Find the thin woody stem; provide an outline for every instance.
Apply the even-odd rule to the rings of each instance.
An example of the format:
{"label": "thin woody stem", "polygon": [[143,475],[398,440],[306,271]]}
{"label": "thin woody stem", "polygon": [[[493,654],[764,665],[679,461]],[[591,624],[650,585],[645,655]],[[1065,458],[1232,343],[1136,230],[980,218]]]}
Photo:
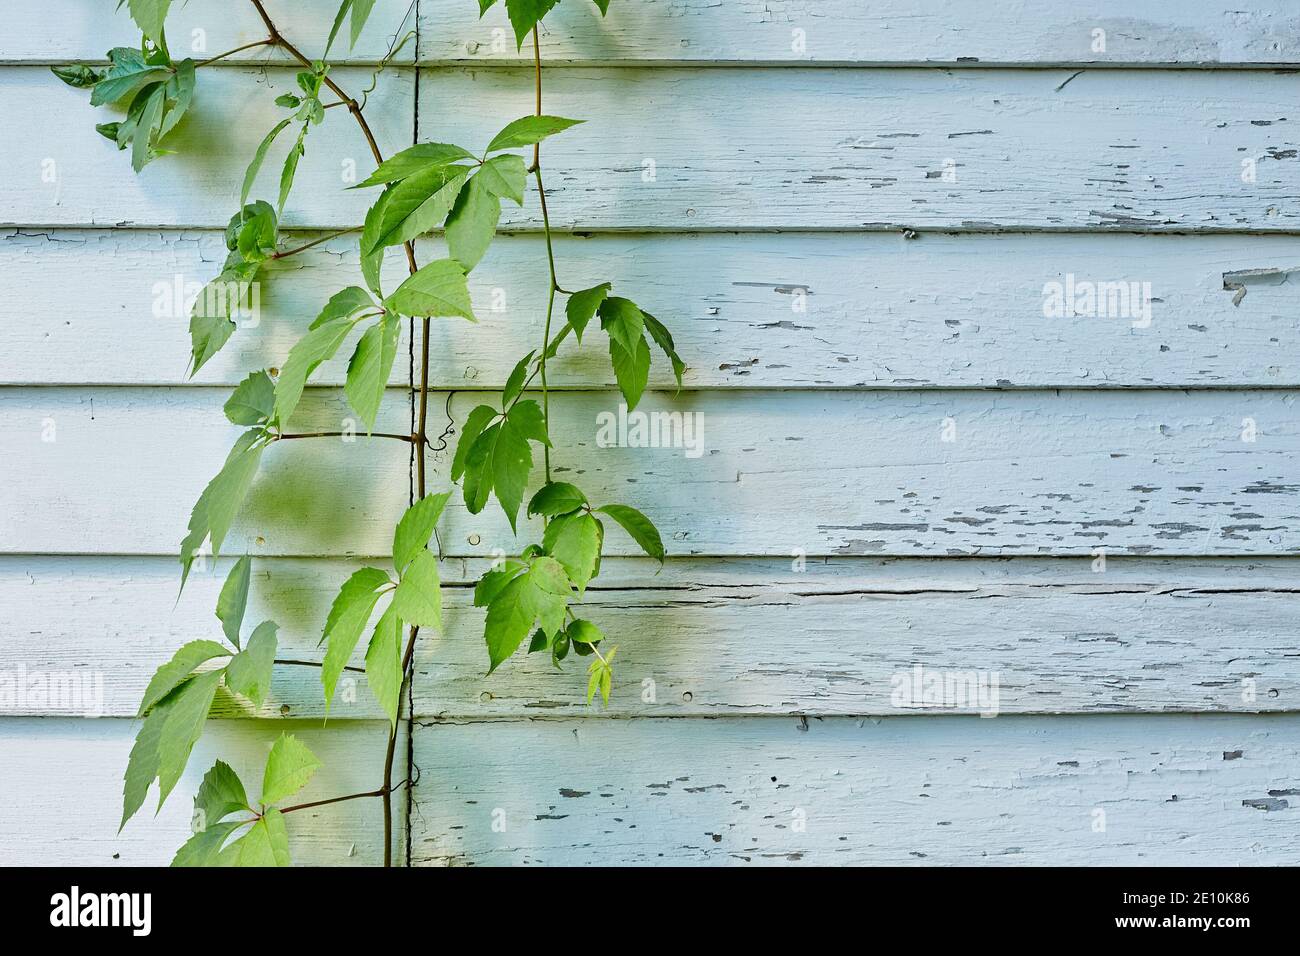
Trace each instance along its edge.
{"label": "thin woody stem", "polygon": [[334,232],[300,246],[286,250],[274,253],[270,258],[275,259],[281,259],[289,257],[308,250],[331,240],[348,234],[357,231],[354,227]]}
{"label": "thin woody stem", "polygon": [[273,440],[307,439],[314,438],[355,436],[392,439],[410,443],[416,441],[415,436],[393,433],[370,433],[331,431],[320,431],[322,432],[281,434],[276,435]]}
{"label": "thin woody stem", "polygon": [[[417,431],[412,437],[398,436],[416,445],[417,480],[418,498],[424,498],[426,490],[424,449],[428,442],[426,431],[428,388],[430,319],[425,317],[422,324],[421,373],[419,391],[419,410]],[[392,773],[397,740],[397,725],[393,724],[389,737],[386,752],[383,786],[377,791],[291,808],[295,809],[364,796],[380,796],[383,800],[384,826],[384,866],[392,867]],[[325,75],[322,82],[347,106],[363,133],[376,164],[383,164],[384,158],[359,102],[344,91],[334,80]],[[305,66],[311,67],[312,63],[299,49],[281,34],[260,0],[251,0],[269,34],[267,43],[278,45]],[[399,691],[399,700],[406,689],[419,627],[412,625],[402,661],[402,685]],[[419,271],[413,245],[410,241],[403,244],[410,274]]]}
{"label": "thin woody stem", "polygon": [[[549,390],[546,371],[547,355],[550,347],[551,330],[556,293],[559,288],[556,271],[549,214],[540,163],[540,141],[534,145],[534,157],[532,168],[536,180],[543,219],[550,278],[546,319],[539,367],[542,386],[544,425],[548,439],[550,423],[549,406]],[[535,68],[535,103],[536,115],[542,116],[542,76],[538,28],[533,27],[533,41]],[[543,446],[546,483],[551,482],[551,467],[550,444],[549,439]]]}
{"label": "thin woody stem", "polygon": [[196,68],[204,67],[210,65],[235,54],[250,49],[263,46],[274,45],[276,41],[269,37],[268,38],[246,44],[240,46],[209,58],[195,63]]}
{"label": "thin woody stem", "polygon": [[[273,663],[279,665],[290,665],[314,667],[324,667],[323,663],[315,661],[311,661],[291,659],[275,659]],[[359,668],[351,666],[345,666],[343,670],[364,673],[364,668]]]}

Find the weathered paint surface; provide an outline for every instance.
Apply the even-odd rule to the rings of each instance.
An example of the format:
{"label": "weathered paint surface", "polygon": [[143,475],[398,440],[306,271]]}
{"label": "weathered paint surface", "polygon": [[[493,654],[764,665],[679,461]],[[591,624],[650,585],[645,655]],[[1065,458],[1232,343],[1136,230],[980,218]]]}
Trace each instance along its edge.
{"label": "weathered paint surface", "polygon": [[[1300,61],[1296,12],[1279,0],[1240,10],[1217,0],[1027,0],[1008,6],[920,2],[639,0],[598,19],[587,2],[561,3],[543,31],[548,112],[589,120],[545,147],[562,282],[572,289],[607,279],[669,323],[690,366],[681,397],[658,369],[641,411],[699,415],[700,449],[600,447],[598,416],[618,407],[600,340],[552,364],[556,468],[596,497],[641,505],[663,529],[671,559],[662,571],[611,528],[608,560],[585,605],[621,648],[609,709],[583,707],[582,663],[516,659],[489,678],[468,587],[516,539],[494,508],[474,517],[454,502],[444,534],[447,632],[420,645],[414,683],[415,809],[406,807],[414,864],[615,863],[1296,863],[1296,573],[1300,550],[1295,292],[1299,261],[1294,78],[1271,68]],[[258,321],[190,382],[184,317],[167,291],[214,275],[247,156],[281,114],[270,101],[295,81],[280,55],[253,48],[202,74],[198,101],[170,156],[137,176],[94,128],[85,95],[53,81],[44,63],[97,60],[131,33],[110,5],[18,3],[0,47],[0,97],[27,134],[0,142],[0,380],[0,429],[8,438],[0,495],[0,670],[98,679],[100,721],[30,697],[0,713],[0,860],[16,863],[165,863],[188,832],[190,794],[218,754],[251,781],[280,730],[299,732],[327,763],[305,799],[373,787],[387,734],[359,674],[349,672],[326,725],[316,670],[286,662],[261,710],[225,698],[163,815],[115,834],[134,708],[152,670],[185,641],[216,633],[212,607],[229,559],[198,571],[177,605],[175,550],[193,501],[236,437],[219,407],[250,368],[278,365],[329,294],[358,277],[353,240],[343,237],[271,270]],[[410,487],[406,447],[363,439],[275,446],[226,551],[258,557],[250,618],[280,622],[282,660],[312,659],[331,594],[360,563],[383,564]],[[499,5],[480,21],[470,0],[418,4],[421,36],[384,75],[366,110],[386,154],[421,138],[477,144],[534,104]],[[481,323],[435,322],[431,376],[435,434],[446,402],[458,423],[540,335],[545,281],[536,201],[531,196],[470,281]],[[356,226],[370,197],[343,189],[369,168],[364,141],[340,111],[312,135],[284,221],[294,230]],[[360,800],[290,819],[299,862],[367,865],[380,860],[378,805]],[[915,668],[996,676],[998,719],[978,719],[979,703],[900,707],[892,691]],[[250,4],[195,0],[175,10],[173,49],[205,39],[212,54],[263,35]],[[1073,281],[1134,283],[1142,314],[1073,308],[1044,315],[1045,285]],[[294,426],[347,429],[343,357],[323,366]],[[409,4],[385,2],[336,79],[362,89]],[[312,53],[321,46],[334,0],[272,5],[285,31]],[[409,430],[408,364],[400,360],[377,429]],[[433,488],[445,487],[448,452],[436,452]]]}

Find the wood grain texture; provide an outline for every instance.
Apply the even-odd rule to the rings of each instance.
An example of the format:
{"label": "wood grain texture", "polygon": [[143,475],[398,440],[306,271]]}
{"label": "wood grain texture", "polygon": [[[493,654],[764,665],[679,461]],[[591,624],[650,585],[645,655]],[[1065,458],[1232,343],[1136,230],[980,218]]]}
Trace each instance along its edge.
{"label": "wood grain texture", "polygon": [[[607,279],[670,325],[688,368],[686,387],[735,388],[1183,387],[1294,386],[1300,382],[1300,324],[1293,319],[1300,240],[1290,236],[924,235],[916,240],[875,234],[564,236],[556,245],[563,285],[577,290]],[[225,244],[217,232],[68,230],[35,233],[15,230],[0,235],[0,320],[8,347],[0,352],[0,382],[12,385],[184,385],[189,343],[185,309],[176,304],[177,288],[194,292],[217,272]],[[479,324],[437,324],[430,378],[465,389],[499,389],[528,343],[542,339],[547,272],[541,236],[503,235],[469,279]],[[195,378],[198,383],[235,385],[253,368],[278,366],[332,291],[359,281],[356,238],[344,237],[273,266],[259,288],[260,322],[242,329]],[[1139,319],[1106,313],[1046,318],[1044,286],[1073,275],[1078,283],[1150,283],[1150,327],[1134,328]],[[547,368],[552,388],[615,385],[600,334],[586,348],[567,348]],[[316,382],[343,384],[347,354],[318,369]],[[398,252],[389,257],[389,289],[400,281],[405,262]],[[673,384],[669,367],[658,361],[651,380],[659,388]],[[421,262],[444,254],[440,241],[421,243]],[[410,369],[399,362],[391,384],[405,383]]]}
{"label": "wood grain texture", "polygon": [[[992,5],[953,3],[949,0],[886,0],[869,4],[856,0],[774,0],[721,3],[711,0],[639,0],[613,5],[603,20],[590,2],[563,3],[546,16],[541,49],[546,62],[660,63],[714,66],[742,63],[907,64],[989,65],[1244,64],[1300,61],[1300,30],[1294,8],[1283,0],[1259,0],[1246,8],[1219,0],[1092,0],[1085,7],[1062,0],[1017,0]],[[421,4],[421,61],[515,62],[532,54],[529,46],[518,52],[502,4],[480,19],[472,3],[426,2]],[[1097,28],[1105,32],[1105,49],[1093,48]]]}
{"label": "wood grain texture", "polygon": [[[547,110],[592,121],[553,139],[547,150],[553,220],[561,230],[939,229],[943,230],[1294,231],[1298,214],[1292,95],[1268,73],[1090,71],[1072,79],[1070,71],[800,70],[737,69],[719,73],[687,69],[602,71],[558,70],[548,82]],[[138,178],[96,131],[83,94],[56,83],[43,68],[0,67],[0,90],[41,121],[47,135],[8,141],[2,157],[17,173],[0,188],[1,225],[224,226],[234,206],[239,176],[227,157],[249,154],[277,116],[271,94],[293,80],[291,71],[220,70],[177,145],[183,155],[153,164]],[[440,140],[482,144],[508,119],[532,112],[531,84],[522,70],[431,70],[420,88],[420,114]],[[340,191],[343,163],[351,159],[363,176],[369,162],[353,125],[330,121],[308,147],[299,190],[285,217],[292,226],[358,226],[367,196]],[[373,99],[373,122],[386,152],[412,141],[411,73],[394,70]],[[507,203],[503,228],[536,229],[541,220],[532,198],[521,209]],[[1242,183],[1242,160],[1256,160],[1256,182]],[[62,169],[54,183],[42,181],[47,158]],[[340,70],[340,80],[355,88],[359,71]]]}
{"label": "wood grain texture", "polygon": [[[178,154],[154,161],[137,176],[130,167],[129,158],[96,131],[94,125],[119,117],[111,109],[91,109],[86,92],[65,86],[42,67],[0,67],[0,95],[17,110],[10,120],[14,126],[38,126],[42,135],[8,137],[0,147],[0,159],[14,172],[0,183],[0,224],[154,225],[224,227],[237,210],[245,167],[266,133],[287,114],[272,102],[278,94],[298,89],[292,68],[206,70],[199,78],[194,105],[166,145]],[[341,228],[360,224],[373,197],[345,188],[368,175],[374,163],[361,132],[343,111],[331,110],[327,121],[310,133],[283,220],[288,225]],[[410,71],[392,70],[370,98],[366,113],[384,155],[412,144],[414,133],[414,77]],[[251,198],[275,199],[282,160],[291,144],[284,133],[271,150]],[[369,84],[370,70],[340,67],[332,76],[356,96]]]}
{"label": "wood grain texture", "polygon": [[[0,761],[5,769],[5,786],[0,789],[0,861],[9,866],[166,866],[190,833],[193,794],[216,758],[226,761],[239,773],[251,796],[259,793],[262,771],[269,748],[282,731],[296,734],[325,765],[301,793],[302,801],[373,789],[381,778],[388,730],[386,722],[336,721],[326,729],[304,722],[210,721],[181,780],[156,818],[152,814],[156,788],[139,815],[119,834],[123,774],[138,725],[129,720],[39,719],[0,719]],[[290,849],[295,864],[324,866],[377,865],[383,861],[382,811],[379,800],[359,800],[287,815]]]}
{"label": "wood grain texture", "polygon": [[[726,865],[800,864],[981,865],[1295,865],[1300,859],[1294,839],[1300,716],[1155,716],[1140,720],[1113,716],[993,719],[931,716],[879,720],[766,718],[630,721],[590,719],[418,725],[413,743],[420,776],[411,811],[413,864]],[[494,813],[505,822],[505,832],[493,832]]]}
{"label": "wood grain texture", "polygon": [[[811,562],[799,573],[787,561],[678,559],[663,571],[636,559],[610,559],[577,613],[598,622],[620,649],[610,716],[823,715],[895,715],[907,710],[892,695],[918,664],[928,671],[996,674],[997,700],[952,697],[936,707],[956,712],[1047,713],[1295,710],[1300,687],[1290,623],[1297,617],[1296,562],[1108,560],[1104,573],[1093,572],[1091,560],[938,560],[838,558]],[[6,556],[0,559],[0,674],[46,681],[88,680],[80,697],[1,699],[3,715],[132,717],[152,672],[186,641],[220,635],[212,609],[230,561],[195,572],[177,602],[178,567],[168,558]],[[539,655],[517,657],[488,678],[480,612],[471,608],[469,588],[486,562],[450,559],[443,564],[446,633],[427,633],[418,645],[414,690],[416,716],[479,719],[523,715],[586,716],[584,662],[575,656],[559,672]],[[350,560],[264,559],[256,563],[247,626],[268,618],[279,623],[280,658],[320,661],[323,620],[339,586],[359,564]],[[214,716],[296,719],[326,716],[317,668],[277,666],[272,693],[261,709],[223,696]],[[348,673],[329,711],[335,721],[380,717],[362,675]],[[352,664],[362,667],[363,644]]]}
{"label": "wood grain texture", "polygon": [[[117,46],[139,47],[141,34],[126,10],[116,10],[116,4],[70,0],[12,0],[7,6],[6,35],[0,51],[0,63],[63,63],[73,61],[102,62],[108,49]],[[167,21],[168,42],[174,58],[192,57],[198,61],[267,37],[267,31],[255,8],[246,0],[189,0],[172,4]],[[266,4],[279,30],[309,56],[320,56],[339,4],[338,0],[291,0]],[[331,62],[376,62],[385,56],[408,11],[409,3],[387,0],[376,4],[356,47],[349,49],[347,29],[331,53]],[[286,61],[287,54],[259,48],[234,55],[223,63]],[[410,62],[414,57],[413,42],[397,55],[397,62]],[[404,29],[415,27],[413,16]]]}
{"label": "wood grain texture", "polygon": [[[1267,391],[709,392],[649,394],[636,412],[689,414],[699,442],[685,447],[632,447],[603,425],[618,419],[619,397],[605,392],[564,392],[552,398],[555,475],[578,481],[594,502],[632,501],[656,521],[671,555],[886,555],[1086,555],[1099,547],[1118,554],[1275,555],[1300,551],[1293,459],[1299,449],[1293,391]],[[225,389],[0,389],[0,423],[17,466],[0,489],[0,553],[174,554],[194,501],[240,432],[222,418]],[[227,541],[227,554],[308,556],[388,553],[393,526],[408,501],[404,443],[361,439],[351,444],[335,440],[289,442],[269,449],[248,504]],[[456,557],[517,552],[541,527],[513,536],[496,504],[471,517],[456,498],[443,527],[445,552]],[[352,417],[336,390],[315,389],[292,425],[308,431],[343,427]],[[376,430],[409,429],[407,397],[393,391]],[[445,486],[449,450],[432,456],[431,491]],[[614,528],[605,540],[608,554],[635,554],[631,540]],[[454,420],[461,423],[479,397],[458,393],[450,404]],[[442,427],[443,392],[430,396],[435,436]]]}
{"label": "wood grain texture", "polygon": [[[552,222],[565,229],[897,229],[1193,231],[1294,231],[1299,215],[1294,98],[1288,84],[1265,72],[1209,72],[941,70],[629,69],[617,71],[573,69],[553,72],[547,83],[546,110],[591,121],[549,141],[544,151]],[[504,117],[530,113],[532,86],[525,70],[430,70],[420,85],[420,117],[445,117],[438,138],[473,144],[491,137]],[[507,209],[507,225],[536,228],[540,217],[535,203]],[[1242,182],[1242,160],[1255,160],[1256,182]],[[477,108],[468,113],[455,107],[471,100]]]}

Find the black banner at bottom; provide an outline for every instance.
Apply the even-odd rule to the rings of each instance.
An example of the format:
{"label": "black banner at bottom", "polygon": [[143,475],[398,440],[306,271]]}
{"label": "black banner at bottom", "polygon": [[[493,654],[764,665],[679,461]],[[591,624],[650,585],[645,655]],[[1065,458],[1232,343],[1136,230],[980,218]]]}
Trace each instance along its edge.
{"label": "black banner at bottom", "polygon": [[[0,918],[9,932],[88,936],[194,942],[232,934],[266,943],[380,943],[396,932],[422,932],[424,926],[482,928],[495,943],[516,924],[522,933],[552,935],[573,905],[578,935],[610,944],[624,917],[653,934],[677,926],[712,928],[723,937],[769,930],[786,921],[794,926],[852,919],[867,939],[907,926],[931,926],[936,933],[957,933],[968,944],[987,934],[991,942],[1017,931],[1056,934],[1045,938],[1137,937],[1147,939],[1201,935],[1226,944],[1243,933],[1293,937],[1297,870],[1103,868],[1091,869],[785,869],[777,870],[632,869],[593,873],[558,870],[347,870],[0,869]],[[510,912],[534,910],[541,923],[510,920]]]}

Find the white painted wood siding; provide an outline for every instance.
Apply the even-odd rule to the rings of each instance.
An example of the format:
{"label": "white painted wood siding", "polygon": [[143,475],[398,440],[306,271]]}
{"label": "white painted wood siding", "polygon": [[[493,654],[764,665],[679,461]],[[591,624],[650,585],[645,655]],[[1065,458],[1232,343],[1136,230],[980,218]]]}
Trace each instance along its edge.
{"label": "white painted wood siding", "polygon": [[[662,571],[611,527],[606,565],[585,603],[621,650],[610,708],[585,707],[582,661],[513,660],[490,678],[470,588],[495,553],[522,545],[492,507],[475,517],[454,502],[444,529],[447,633],[420,642],[413,692],[414,807],[398,811],[414,865],[569,863],[1297,864],[1300,544],[1297,99],[1300,17],[1285,0],[1088,0],[881,0],[616,0],[603,21],[587,0],[566,0],[546,19],[547,111],[589,120],[545,146],[561,283],[575,289],[606,279],[668,323],[689,366],[681,395],[657,368],[643,410],[700,414],[703,452],[598,446],[597,417],[620,404],[598,339],[551,365],[557,469],[595,497],[641,506],[662,528],[671,558]],[[298,732],[326,761],[307,799],[375,786],[386,729],[358,673],[325,713],[316,670],[284,664],[262,709],[222,699],[186,775],[161,815],[115,832],[134,712],[150,673],[184,641],[215,635],[213,604],[229,562],[197,571],[178,604],[176,551],[192,503],[238,433],[220,414],[230,387],[255,367],[277,367],[330,293],[358,278],[354,239],[341,237],[271,269],[259,317],[192,381],[185,377],[189,335],[168,291],[214,275],[248,155],[279,116],[270,101],[295,82],[283,56],[255,48],[201,73],[197,103],[170,156],[138,175],[92,128],[100,117],[45,69],[133,41],[126,15],[81,0],[19,0],[0,44],[0,118],[23,133],[0,142],[0,434],[0,671],[101,676],[99,719],[28,699],[0,714],[0,822],[0,863],[165,864],[188,830],[189,799],[212,758],[228,759],[250,780],[280,730]],[[281,658],[312,659],[332,593],[356,566],[384,561],[411,483],[405,448],[365,439],[274,446],[225,550],[256,556],[251,618],[281,623]],[[479,144],[533,102],[501,5],[480,20],[473,0],[421,0],[418,38],[383,75],[366,111],[386,153],[419,139]],[[481,323],[434,322],[432,432],[491,395],[541,331],[545,268],[536,199],[530,195],[470,281]],[[341,110],[312,135],[284,221],[305,240],[359,223],[369,197],[343,188],[370,168],[364,141]],[[380,808],[361,801],[294,816],[292,838],[298,863],[368,865],[382,859]],[[193,0],[173,12],[172,45],[199,58],[263,36],[249,3]],[[998,674],[998,718],[981,719],[978,706],[899,707],[891,691],[913,667]],[[1150,283],[1151,315],[1044,315],[1044,286],[1067,281]],[[371,27],[333,74],[358,91],[401,26],[409,0],[379,0]],[[322,367],[295,424],[335,429],[346,423],[342,358]],[[321,47],[335,0],[270,2],[283,30],[312,55]],[[410,429],[409,365],[399,360],[377,428]],[[431,455],[434,489],[447,486],[448,451]]]}

